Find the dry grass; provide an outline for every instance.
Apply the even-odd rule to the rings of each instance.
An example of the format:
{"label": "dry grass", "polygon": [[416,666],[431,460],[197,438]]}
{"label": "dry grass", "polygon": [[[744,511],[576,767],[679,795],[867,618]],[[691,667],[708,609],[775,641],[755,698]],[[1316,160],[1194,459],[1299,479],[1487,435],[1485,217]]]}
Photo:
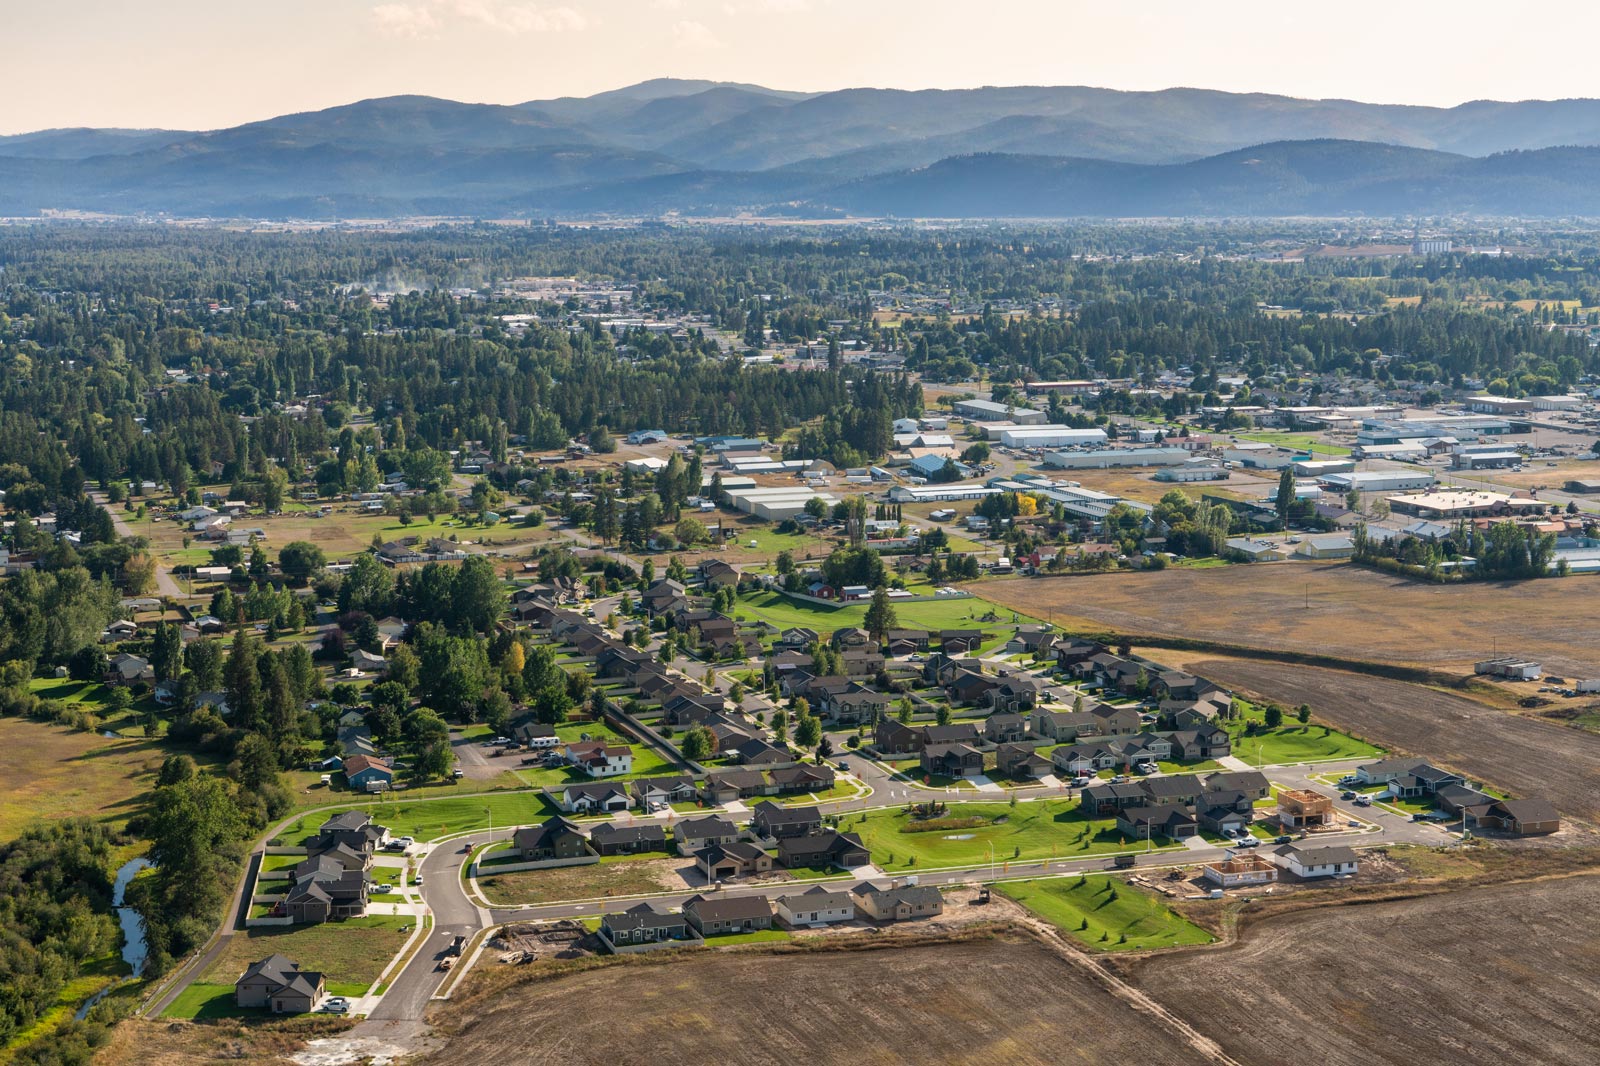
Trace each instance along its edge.
{"label": "dry grass", "polygon": [[295,1066],[293,1055],[312,1039],[331,1036],[349,1029],[354,1021],[323,1016],[209,1023],[160,1021],[132,1018],[124,1020],[114,1028],[111,1042],[95,1056],[96,1066],[120,1066],[134,1062],[142,1066],[205,1066],[228,1061],[248,1062],[260,1066]]}
{"label": "dry grass", "polygon": [[1073,629],[1210,641],[1220,644],[1424,667],[1467,675],[1473,662],[1494,654],[1526,654],[1542,659],[1548,671],[1584,678],[1600,673],[1600,587],[1585,577],[1534,581],[1437,586],[1374,572],[1348,563],[1283,563],[1099,576],[984,582],[978,590],[988,599],[1041,616],[1052,610],[1054,621]]}
{"label": "dry grass", "polygon": [[1600,940],[1575,931],[1575,918],[1600,905],[1600,877],[1589,876],[1486,887],[1358,906],[1318,907],[1246,924],[1240,941],[1221,949],[1135,961],[1126,966],[1135,985],[1178,1013],[1245,1066],[1317,1066],[1336,1062],[1402,1066],[1469,1066],[1529,1061],[1551,1066],[1594,1062],[1594,1040],[1589,1020],[1594,987],[1600,979]]}
{"label": "dry grass", "polygon": [[138,809],[138,797],[151,786],[165,754],[155,741],[111,739],[25,719],[0,718],[0,840],[14,839],[29,823],[86,815],[120,825]]}
{"label": "dry grass", "polygon": [[[857,950],[801,950],[685,953],[678,958],[593,966],[554,980],[532,981],[454,1005],[444,1020],[456,1029],[443,1049],[427,1063],[502,1062],[506,1047],[524,1047],[562,1063],[625,1066],[680,1062],[716,1062],[734,1066],[805,1062],[809,1066],[1004,1063],[1010,1066],[1128,1061],[1128,1049],[1138,1047],[1137,1061],[1154,1066],[1205,1062],[1175,1034],[1115,996],[1088,974],[1031,939],[980,939],[865,950],[860,938],[850,938]],[[617,1006],[626,1004],[629,1021],[618,1025]]]}
{"label": "dry grass", "polygon": [[569,900],[592,899],[608,896],[645,894],[681,888],[685,881],[676,873],[680,867],[693,866],[692,860],[667,858],[643,859],[540,870],[503,873],[484,872],[477,881],[492,906],[511,906]]}

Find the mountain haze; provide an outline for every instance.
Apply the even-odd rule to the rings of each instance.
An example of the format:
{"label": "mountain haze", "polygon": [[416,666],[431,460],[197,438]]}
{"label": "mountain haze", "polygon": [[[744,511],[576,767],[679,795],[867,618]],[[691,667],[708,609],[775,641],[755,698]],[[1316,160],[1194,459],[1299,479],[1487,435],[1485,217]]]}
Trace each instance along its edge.
{"label": "mountain haze", "polygon": [[1186,89],[1132,92],[1080,87],[994,87],[966,90],[853,89],[823,93],[785,92],[752,85],[660,79],[604,93],[504,106],[405,96],[369,100],[207,132],[73,129],[0,137],[0,215],[27,215],[50,209],[236,217],[696,215],[741,212],[819,215],[1010,217],[1466,213],[1543,215],[1600,214],[1600,142],[1600,100],[1475,102],[1448,109]]}

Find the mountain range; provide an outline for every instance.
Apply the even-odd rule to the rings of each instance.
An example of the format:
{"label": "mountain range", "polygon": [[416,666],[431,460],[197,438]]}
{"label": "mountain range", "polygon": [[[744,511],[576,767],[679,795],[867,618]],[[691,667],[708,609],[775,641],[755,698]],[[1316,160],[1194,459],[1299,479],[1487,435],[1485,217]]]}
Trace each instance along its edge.
{"label": "mountain range", "polygon": [[803,216],[1056,217],[1477,214],[1539,216],[1600,214],[1600,100],[1481,102],[1438,108],[1183,89],[1136,93],[1084,87],[990,87],[970,90],[787,92],[746,84],[660,79],[604,93],[507,105],[472,104],[419,96],[387,97],[206,132],[150,129],[60,129],[0,137],[0,215],[25,216],[52,209],[210,217],[318,218],[415,216],[544,217],[762,214]]}

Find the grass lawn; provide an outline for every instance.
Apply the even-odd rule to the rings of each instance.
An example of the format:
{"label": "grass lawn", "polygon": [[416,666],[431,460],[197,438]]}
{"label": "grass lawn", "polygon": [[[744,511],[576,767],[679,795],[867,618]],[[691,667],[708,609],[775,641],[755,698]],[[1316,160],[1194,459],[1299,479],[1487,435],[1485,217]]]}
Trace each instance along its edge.
{"label": "grass lawn", "polygon": [[1208,772],[1221,769],[1221,764],[1214,760],[1202,760],[1193,762],[1182,762],[1158,761],[1158,768],[1162,773],[1175,774]]}
{"label": "grass lawn", "polygon": [[343,810],[359,809],[369,813],[376,822],[387,827],[394,836],[409,835],[423,841],[458,832],[489,828],[491,824],[500,827],[538,822],[548,817],[551,810],[542,794],[531,791],[458,796],[435,800],[412,800],[402,794],[375,804],[353,804],[334,810],[309,814],[286,827],[282,835],[284,841],[297,843],[316,832],[324,821]]}
{"label": "grass lawn", "polygon": [[1253,765],[1329,761],[1380,756],[1384,750],[1324,726],[1283,725],[1273,730],[1262,730],[1253,735],[1235,734],[1233,748],[1236,756]]}
{"label": "grass lawn", "polygon": [[239,1008],[235,1002],[233,985],[196,982],[187,987],[169,1006],[162,1016],[169,1019],[208,1020],[243,1017],[266,1016],[266,1010]]}
{"label": "grass lawn", "polygon": [[1092,950],[1139,950],[1210,943],[1215,938],[1175,913],[1156,895],[1108,877],[1077,877],[1040,879],[1000,884],[997,889],[1004,895],[1019,902]]}
{"label": "grass lawn", "polygon": [[[587,734],[588,738],[627,745],[633,750],[633,771],[619,779],[628,779],[675,774],[682,771],[655,750],[630,737],[618,732],[601,722],[586,721],[563,724],[556,727],[557,738],[566,743],[579,742]],[[589,777],[571,768],[548,768],[534,766],[510,771],[525,785],[542,788],[554,787],[571,782],[590,781]],[[507,758],[508,765],[518,763],[529,755]]]}
{"label": "grass lawn", "polygon": [[[834,606],[825,606],[791,599],[776,592],[764,591],[741,596],[734,608],[735,617],[749,621],[765,621],[779,628],[804,627],[812,628],[825,635],[839,628],[863,625],[868,604],[862,603]],[[995,646],[1002,644],[1011,624],[1012,611],[975,596],[929,601],[893,604],[900,626],[930,629],[965,628],[986,628],[996,632]],[[1039,619],[1018,614],[1019,623],[1034,623]],[[998,617],[996,621],[980,622],[981,618],[992,613]]]}
{"label": "grass lawn", "polygon": [[417,918],[407,915],[368,914],[364,917],[313,925],[247,929],[233,936],[216,961],[199,977],[202,983],[229,987],[250,963],[278,952],[298,962],[303,969],[322,972],[331,994],[363,994],[409,938],[400,928],[415,925]]}
{"label": "grass lawn", "polygon": [[0,841],[13,839],[31,822],[85,816],[120,827],[143,806],[142,794],[153,786],[155,774],[169,751],[156,741],[143,738],[115,739],[22,718],[0,718]]}
{"label": "grass lawn", "polygon": [[307,860],[307,855],[263,855],[260,871],[266,873],[289,869]]}
{"label": "grass lawn", "polygon": [[[342,802],[357,803],[371,795],[352,791],[342,787],[332,788],[320,782],[320,772],[302,771],[288,771],[281,776],[294,797],[298,809],[319,807]],[[403,789],[397,794],[414,799],[459,796],[464,790],[474,792],[528,788],[529,783],[521,779],[511,768],[515,761],[508,759],[505,771],[488,780],[455,779],[441,783]],[[334,775],[336,781],[343,781],[338,775]]]}
{"label": "grass lawn", "polygon": [[[477,879],[486,899],[493,905],[504,906],[599,898],[608,896],[646,894],[665,891],[673,887],[667,868],[671,858],[663,853],[651,853],[623,862],[603,862],[598,864],[504,873],[485,873]],[[691,860],[681,859],[682,865],[689,865]],[[646,859],[666,860],[666,862],[650,862]]]}
{"label": "grass lawn", "polygon": [[707,938],[706,942],[708,947],[721,947],[752,943],[764,943],[788,941],[793,938],[788,931],[780,929],[767,929],[745,933],[720,935]]}
{"label": "grass lawn", "polygon": [[1282,447],[1310,451],[1320,455],[1348,456],[1351,452],[1349,448],[1328,444],[1309,434],[1300,434],[1288,432],[1269,432],[1239,433],[1239,439],[1271,444]]}
{"label": "grass lawn", "polygon": [[[993,861],[998,865],[1014,860],[1041,861],[1053,858],[1070,859],[1143,848],[1144,842],[1125,838],[1116,830],[1114,819],[1086,819],[1080,814],[1077,801],[1054,800],[1022,804],[961,802],[950,805],[946,817],[953,819],[983,818],[991,821],[974,827],[906,833],[901,830],[913,820],[899,810],[878,810],[842,818],[840,829],[858,833],[871,852],[874,861],[886,869],[907,870],[917,867],[976,866]],[[1179,845],[1157,843],[1158,850]]]}

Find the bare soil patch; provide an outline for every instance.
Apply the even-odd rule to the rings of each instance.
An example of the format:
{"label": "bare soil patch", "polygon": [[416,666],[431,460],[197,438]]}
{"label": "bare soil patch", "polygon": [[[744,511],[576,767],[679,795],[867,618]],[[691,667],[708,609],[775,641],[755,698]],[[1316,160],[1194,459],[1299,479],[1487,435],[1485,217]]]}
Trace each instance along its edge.
{"label": "bare soil patch", "polygon": [[296,1060],[292,1056],[311,1040],[329,1037],[348,1030],[354,1021],[328,1016],[272,1019],[255,1022],[234,1021],[207,1023],[160,1021],[129,1017],[115,1025],[110,1043],[96,1055],[94,1062],[106,1066],[135,1063],[145,1066],[209,1066],[218,1062],[237,1061],[266,1066],[292,1066]]}
{"label": "bare soil patch", "polygon": [[1544,796],[1564,814],[1593,820],[1600,816],[1600,796],[1594,785],[1600,778],[1600,735],[1500,711],[1468,699],[1414,684],[1341,671],[1259,661],[1215,658],[1192,661],[1191,668],[1198,674],[1241,692],[1270,698],[1289,705],[1309,704],[1318,719],[1389,749],[1424,756],[1464,774],[1484,780],[1521,797]]}
{"label": "bare soil patch", "polygon": [[1079,630],[1111,630],[1136,636],[1141,634],[1429,668],[1468,676],[1472,663],[1497,653],[1523,655],[1543,661],[1546,671],[1577,679],[1600,675],[1600,588],[1587,577],[1500,583],[1477,582],[1439,586],[1383,574],[1350,564],[1293,562],[1098,576],[984,582],[979,590],[987,598]]}
{"label": "bare soil patch", "polygon": [[1242,1063],[1285,1066],[1361,1063],[1376,1066],[1467,1066],[1521,1062],[1578,1066],[1596,1061],[1590,1016],[1594,989],[1600,980],[1600,939],[1578,927],[1600,902],[1600,877],[1588,876],[1477,888],[1414,899],[1310,909],[1247,925],[1240,940],[1225,948],[1116,963],[1134,985],[1171,1008]]}
{"label": "bare soil patch", "polygon": [[[681,1062],[713,1062],[737,1066],[803,1062],[811,1066],[1002,1063],[1012,1066],[1126,1061],[1129,1047],[1138,1047],[1138,1061],[1156,1066],[1207,1062],[1179,1036],[1034,940],[997,938],[862,950],[741,951],[684,953],[670,960],[628,960],[549,980],[535,980],[484,998],[453,1005],[443,1021],[455,1031],[428,1063],[490,1062],[625,1066]],[[627,1021],[618,1019],[618,1004],[627,1005]]]}

